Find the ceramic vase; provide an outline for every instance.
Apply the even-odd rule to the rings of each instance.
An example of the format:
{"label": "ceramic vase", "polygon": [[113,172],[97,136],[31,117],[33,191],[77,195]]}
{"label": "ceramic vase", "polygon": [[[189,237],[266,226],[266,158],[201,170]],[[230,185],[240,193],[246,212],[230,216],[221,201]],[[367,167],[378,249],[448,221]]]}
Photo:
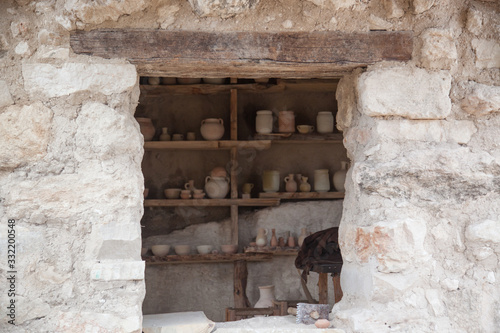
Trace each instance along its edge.
{"label": "ceramic vase", "polygon": [[303,192],[310,192],[311,190],[311,186],[308,182],[308,177],[302,176],[301,178],[300,191]]}
{"label": "ceramic vase", "polygon": [[291,247],[295,247],[296,243],[295,244],[295,239],[291,233],[290,234],[290,235],[288,239],[288,246]]}
{"label": "ceramic vase", "polygon": [[294,176],[293,174],[289,174],[288,176],[284,178],[285,184],[286,182],[286,186],[285,188],[287,192],[296,192],[297,190],[297,184],[295,180],[294,181]]}
{"label": "ceramic vase", "polygon": [[322,112],[318,112],[317,119],[317,124],[316,128],[318,133],[323,134],[329,133],[333,133],[334,127],[334,121],[332,112],[328,111],[320,111]]}
{"label": "ceramic vase", "polygon": [[275,229],[272,229],[272,234],[270,244],[271,247],[275,247],[278,246],[278,240],[276,236],[276,232]]}
{"label": "ceramic vase", "polygon": [[207,176],[205,180],[205,191],[208,197],[212,199],[221,199],[226,197],[229,191],[229,179],[226,177],[215,177]]}
{"label": "ceramic vase", "polygon": [[140,131],[144,138],[144,141],[151,141],[153,138],[155,134],[155,129],[150,118],[144,118],[138,117],[136,119],[139,124],[140,128]]}
{"label": "ceramic vase", "polygon": [[273,307],[273,301],[275,300],[274,291],[274,285],[270,285],[266,286],[261,286],[257,287],[259,288],[260,295],[259,299],[255,305],[254,308],[264,308]]}
{"label": "ceramic vase", "polygon": [[301,233],[299,237],[298,238],[298,245],[299,247],[302,246],[303,243],[305,238],[307,237],[307,230],[306,228],[302,228],[301,231]]}
{"label": "ceramic vase", "polygon": [[344,161],[341,161],[341,169],[335,172],[333,177],[333,181],[334,187],[338,192],[345,192],[345,182],[348,165],[348,162]]}
{"label": "ceramic vase", "polygon": [[278,171],[270,170],[266,171],[263,171],[263,177],[262,175],[263,183],[263,188],[264,192],[272,193],[273,192],[277,192],[279,191],[280,183],[280,175]]}
{"label": "ceramic vase", "polygon": [[201,122],[201,126],[200,130],[202,137],[206,140],[212,141],[215,140],[219,140],[224,135],[224,131],[223,120],[220,118],[207,118],[209,119],[205,119]]}
{"label": "ceramic vase", "polygon": [[267,236],[268,232],[266,229],[260,228],[259,227],[256,239],[256,242],[257,246],[265,246],[267,243]]}
{"label": "ceramic vase", "polygon": [[171,140],[171,136],[168,133],[168,129],[167,127],[163,127],[162,130],[162,132],[159,138],[160,141],[169,141]]}
{"label": "ceramic vase", "polygon": [[273,125],[273,119],[272,112],[268,110],[260,110],[262,111],[257,111],[256,122],[256,132],[260,134],[267,134],[272,133]]}

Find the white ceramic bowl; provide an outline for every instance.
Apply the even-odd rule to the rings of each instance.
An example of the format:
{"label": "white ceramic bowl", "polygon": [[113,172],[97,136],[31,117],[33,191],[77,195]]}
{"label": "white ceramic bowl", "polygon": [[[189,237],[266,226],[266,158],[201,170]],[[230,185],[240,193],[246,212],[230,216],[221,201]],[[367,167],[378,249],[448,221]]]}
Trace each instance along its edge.
{"label": "white ceramic bowl", "polygon": [[198,252],[198,253],[203,254],[209,254],[213,250],[213,246],[211,245],[200,245],[196,247]]}
{"label": "white ceramic bowl", "polygon": [[180,195],[181,191],[181,189],[179,188],[169,188],[164,190],[165,196],[168,199],[178,199]]}
{"label": "white ceramic bowl", "polygon": [[163,256],[167,255],[170,249],[170,245],[153,245],[151,248],[154,255],[157,256]]}
{"label": "white ceramic bowl", "polygon": [[176,254],[181,255],[186,255],[190,253],[191,251],[191,246],[189,245],[176,245],[174,248]]}
{"label": "white ceramic bowl", "polygon": [[221,251],[226,254],[232,254],[237,253],[238,247],[237,245],[229,244],[227,245],[221,245]]}

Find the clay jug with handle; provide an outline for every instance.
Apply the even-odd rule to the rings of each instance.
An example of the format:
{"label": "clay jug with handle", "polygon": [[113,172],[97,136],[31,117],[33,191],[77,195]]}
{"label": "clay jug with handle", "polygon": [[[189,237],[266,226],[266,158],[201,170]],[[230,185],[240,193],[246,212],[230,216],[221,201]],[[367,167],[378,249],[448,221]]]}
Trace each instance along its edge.
{"label": "clay jug with handle", "polygon": [[268,232],[267,230],[263,228],[259,228],[257,233],[256,242],[257,246],[265,246],[267,243],[267,236]]}
{"label": "clay jug with handle", "polygon": [[296,192],[297,190],[297,184],[295,180],[294,181],[294,176],[293,174],[289,174],[288,176],[284,178],[284,180],[286,184],[285,188],[287,192]]}

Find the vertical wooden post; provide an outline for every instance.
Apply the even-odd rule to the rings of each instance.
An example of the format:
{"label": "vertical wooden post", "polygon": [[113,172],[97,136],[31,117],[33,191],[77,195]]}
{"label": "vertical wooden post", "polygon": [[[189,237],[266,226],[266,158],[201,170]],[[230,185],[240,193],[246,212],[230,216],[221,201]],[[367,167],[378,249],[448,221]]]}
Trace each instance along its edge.
{"label": "vertical wooden post", "polygon": [[319,303],[322,304],[328,304],[328,274],[326,273],[319,273],[318,285],[319,289]]}
{"label": "vertical wooden post", "polygon": [[332,278],[333,282],[334,292],[334,297],[335,303],[339,302],[342,298],[343,296],[343,292],[341,288],[340,281],[340,273],[334,273]]}
{"label": "vertical wooden post", "polygon": [[[238,180],[237,173],[238,163],[237,161],[238,151],[236,147],[232,147],[230,153],[230,160],[231,166],[230,175],[231,189],[230,194],[232,199],[238,198]],[[230,140],[237,140],[237,89],[230,89]],[[230,209],[231,221],[231,244],[238,245],[238,205],[232,205]],[[231,83],[236,83],[237,79],[231,77]]]}
{"label": "vertical wooden post", "polygon": [[234,262],[234,308],[245,308],[251,306],[246,294],[247,280],[248,274],[246,261],[242,260],[238,260]]}

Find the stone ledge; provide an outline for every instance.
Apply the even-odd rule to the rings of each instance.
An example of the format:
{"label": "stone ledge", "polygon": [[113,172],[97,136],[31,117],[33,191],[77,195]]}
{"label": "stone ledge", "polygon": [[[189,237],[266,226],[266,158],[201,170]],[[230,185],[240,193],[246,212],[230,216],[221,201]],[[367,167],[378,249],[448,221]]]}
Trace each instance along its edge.
{"label": "stone ledge", "polygon": [[126,262],[107,262],[97,263],[93,265],[90,275],[90,279],[97,281],[110,281],[133,280],[144,280],[145,261],[128,261]]}

